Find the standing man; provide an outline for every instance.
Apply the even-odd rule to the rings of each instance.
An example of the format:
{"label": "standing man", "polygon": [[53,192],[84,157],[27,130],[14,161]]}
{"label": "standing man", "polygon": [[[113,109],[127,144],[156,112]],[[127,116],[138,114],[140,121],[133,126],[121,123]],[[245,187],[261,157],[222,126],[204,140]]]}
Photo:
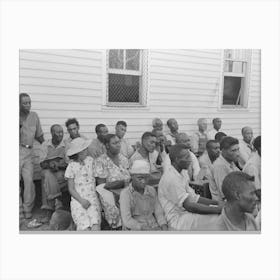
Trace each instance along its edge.
{"label": "standing man", "polygon": [[120,141],[121,147],[120,153],[124,155],[125,157],[129,159],[134,152],[134,151],[133,147],[129,144],[128,140],[123,137],[125,136],[127,129],[127,123],[124,121],[119,121],[116,123],[115,130],[115,134],[119,137]]}
{"label": "standing man", "polygon": [[22,176],[24,184],[23,200],[20,195],[20,218],[24,217],[28,219],[32,218],[32,210],[34,205],[35,195],[35,186],[33,182],[33,166],[31,154],[33,145],[36,139],[41,145],[44,141],[43,133],[38,115],[34,112],[30,111],[31,107],[31,99],[29,95],[25,93],[21,93],[19,97],[20,113],[20,125],[19,123],[20,131],[19,153],[20,169],[20,177]]}
{"label": "standing man", "polygon": [[201,118],[197,120],[198,130],[193,135],[192,140],[192,149],[193,153],[197,156],[201,156],[205,150],[206,148],[206,144],[208,139],[206,131],[207,131],[207,121],[205,118]]}
{"label": "standing man", "polygon": [[207,136],[208,140],[214,140],[215,138],[216,133],[218,133],[221,127],[222,123],[222,122],[220,118],[214,118],[212,121],[213,127],[212,129],[208,131]]}
{"label": "standing man", "polygon": [[240,151],[239,164],[242,169],[248,160],[252,152],[253,150],[254,152],[254,148],[252,144],[253,136],[253,131],[251,127],[243,127],[241,131],[243,137],[242,141],[241,139],[239,145]]}
{"label": "standing man", "polygon": [[178,133],[178,129],[179,127],[177,122],[176,119],[172,118],[170,118],[169,120],[168,118],[167,125],[170,131],[166,136],[167,140],[171,142],[171,145],[174,145],[176,142],[175,138]]}
{"label": "standing man", "polygon": [[50,130],[52,138],[48,140],[43,143],[41,148],[42,152],[40,159],[40,165],[42,169],[42,205],[41,209],[43,209],[46,215],[44,222],[48,222],[50,218],[52,213],[56,209],[64,207],[61,202],[62,191],[61,193],[62,188],[67,186],[67,182],[64,176],[65,170],[67,166],[66,161],[65,148],[65,144],[63,140],[63,135],[64,135],[62,126],[56,124],[52,125]]}
{"label": "standing man", "polygon": [[105,141],[105,137],[108,133],[108,129],[105,124],[99,124],[95,127],[95,131],[97,135],[97,138],[92,140],[92,141],[89,147],[88,148],[88,155],[95,159],[99,157],[101,155],[105,153],[106,153],[106,148],[104,143]]}
{"label": "standing man", "polygon": [[216,159],[213,165],[213,173],[215,185],[210,184],[210,189],[212,198],[219,201],[224,200],[225,197],[222,191],[222,184],[224,179],[227,175],[233,171],[240,171],[234,163],[238,160],[239,154],[239,143],[238,139],[229,136],[225,136],[222,140],[220,144],[221,152],[220,156]]}

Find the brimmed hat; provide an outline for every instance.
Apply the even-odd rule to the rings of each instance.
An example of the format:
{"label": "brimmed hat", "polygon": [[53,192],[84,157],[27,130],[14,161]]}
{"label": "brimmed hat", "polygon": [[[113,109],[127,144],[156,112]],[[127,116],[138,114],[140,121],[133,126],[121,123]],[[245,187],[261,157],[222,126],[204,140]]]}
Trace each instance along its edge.
{"label": "brimmed hat", "polygon": [[70,142],[70,146],[66,153],[67,156],[71,156],[80,152],[87,148],[91,143],[91,140],[87,140],[80,137],[74,139]]}
{"label": "brimmed hat", "polygon": [[147,161],[143,160],[135,160],[133,163],[131,168],[130,171],[131,174],[149,174],[150,172],[150,165]]}

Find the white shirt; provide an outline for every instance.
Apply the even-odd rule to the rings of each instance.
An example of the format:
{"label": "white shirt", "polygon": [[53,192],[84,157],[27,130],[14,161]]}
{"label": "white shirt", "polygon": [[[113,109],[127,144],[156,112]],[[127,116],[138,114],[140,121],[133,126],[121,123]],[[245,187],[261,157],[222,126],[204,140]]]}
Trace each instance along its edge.
{"label": "white shirt", "polygon": [[210,140],[215,140],[215,137],[216,133],[220,132],[213,128],[207,132],[207,139]]}
{"label": "white shirt", "polygon": [[246,143],[243,139],[239,141],[239,148],[240,156],[238,161],[241,168],[243,168],[246,163],[248,160],[251,154],[253,149],[252,145],[247,143]]}
{"label": "white shirt", "polygon": [[256,189],[261,189],[261,158],[258,153],[259,152],[252,152],[242,171],[248,174],[255,177],[255,185]]}

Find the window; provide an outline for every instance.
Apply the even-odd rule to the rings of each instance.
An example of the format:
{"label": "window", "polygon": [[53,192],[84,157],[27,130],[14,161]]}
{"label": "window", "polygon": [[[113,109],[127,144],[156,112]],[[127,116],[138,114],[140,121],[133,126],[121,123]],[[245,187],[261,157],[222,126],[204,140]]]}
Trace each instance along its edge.
{"label": "window", "polygon": [[223,82],[222,87],[223,91],[222,98],[222,107],[247,107],[248,101],[248,87],[249,65],[251,51],[243,49],[225,49],[224,52],[223,75]]}
{"label": "window", "polygon": [[110,49],[107,53],[107,105],[118,106],[145,105],[146,101],[145,99],[146,95],[145,90],[146,92],[146,76],[144,71],[146,67],[144,51],[137,49]]}

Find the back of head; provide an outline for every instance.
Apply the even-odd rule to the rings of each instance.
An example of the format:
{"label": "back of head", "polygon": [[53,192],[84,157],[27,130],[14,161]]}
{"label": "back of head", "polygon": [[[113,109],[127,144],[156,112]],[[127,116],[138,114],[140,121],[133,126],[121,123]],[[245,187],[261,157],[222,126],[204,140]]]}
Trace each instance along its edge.
{"label": "back of head", "polygon": [[223,138],[220,143],[220,149],[223,150],[225,149],[226,150],[228,149],[234,145],[239,144],[239,143],[238,139],[234,138],[230,136],[227,136]]}
{"label": "back of head", "polygon": [[239,171],[235,171],[230,173],[224,178],[222,185],[222,193],[223,191],[225,197],[228,202],[231,202],[236,200],[236,192],[241,193],[248,184],[248,182],[252,182],[254,181],[254,177],[249,175],[246,173]]}
{"label": "back of head", "polygon": [[176,158],[180,157],[180,154],[182,150],[187,150],[187,149],[186,145],[182,144],[176,144],[172,146],[171,146],[169,150],[169,155],[171,162],[175,162]]}
{"label": "back of head", "polygon": [[95,131],[97,135],[99,133],[101,128],[104,127],[106,127],[105,124],[98,124],[97,126],[96,124]]}
{"label": "back of head", "polygon": [[218,140],[216,141],[221,142],[222,139],[226,136],[227,136],[225,133],[221,132],[217,132],[215,135],[215,140]]}
{"label": "back of head", "polygon": [[154,128],[160,126],[164,125],[163,124],[161,120],[162,119],[156,118],[155,117],[152,121],[152,125]]}
{"label": "back of head", "polygon": [[258,136],[254,139],[253,144],[254,148],[257,150],[261,149],[261,136]]}
{"label": "back of head", "polygon": [[60,209],[58,210],[56,210],[52,215],[50,222],[50,229],[55,230],[66,230],[68,229],[72,222],[72,220],[71,213],[67,211]]}

